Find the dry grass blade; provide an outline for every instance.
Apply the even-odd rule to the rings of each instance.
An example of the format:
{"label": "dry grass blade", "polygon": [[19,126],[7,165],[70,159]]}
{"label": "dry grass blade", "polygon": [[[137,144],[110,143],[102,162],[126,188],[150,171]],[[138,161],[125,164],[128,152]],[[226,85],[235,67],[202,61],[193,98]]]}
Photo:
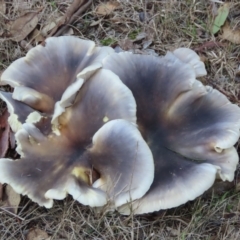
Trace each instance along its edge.
{"label": "dry grass blade", "polygon": [[0,207],[0,211],[1,210],[5,212],[10,215],[15,217],[22,221],[26,220],[25,219],[20,217],[20,216],[17,215],[8,210],[4,207]]}
{"label": "dry grass blade", "polygon": [[225,45],[224,43],[212,41],[208,41],[210,42],[206,42],[195,48],[194,51],[199,52],[203,52],[209,49],[212,49],[218,47],[224,47]]}

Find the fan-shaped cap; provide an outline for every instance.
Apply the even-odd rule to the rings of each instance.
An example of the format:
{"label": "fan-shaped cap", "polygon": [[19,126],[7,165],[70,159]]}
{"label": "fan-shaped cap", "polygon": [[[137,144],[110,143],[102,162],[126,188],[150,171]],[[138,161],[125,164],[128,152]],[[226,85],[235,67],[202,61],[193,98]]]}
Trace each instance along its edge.
{"label": "fan-shaped cap", "polygon": [[[99,129],[93,137],[93,146],[86,151],[80,147],[76,149],[72,148],[68,139],[53,135],[46,138],[33,124],[23,124],[23,128],[17,132],[16,137],[18,145],[17,151],[21,154],[22,158],[14,161],[9,159],[0,159],[0,167],[1,169],[0,182],[10,184],[16,192],[27,195],[35,202],[48,208],[52,206],[54,199],[62,199],[66,197],[67,193],[71,194],[73,198],[83,204],[98,207],[106,204],[109,196],[111,200],[116,202],[116,205],[123,204],[132,199],[136,199],[143,196],[149,188],[152,182],[154,169],[152,155],[148,147],[138,131],[132,124],[124,120],[115,120],[109,122]],[[95,182],[91,188],[94,168],[100,173],[100,179]],[[134,152],[131,148],[136,148]],[[103,190],[107,190],[107,194]]]}
{"label": "fan-shaped cap", "polygon": [[103,126],[93,137],[93,146],[88,151],[90,161],[93,166],[100,174],[100,178],[94,182],[93,187],[100,188],[106,192],[116,207],[121,205],[134,199],[137,199],[143,196],[149,188],[153,180],[154,165],[151,151],[135,126],[132,124],[124,120],[113,120]]}
{"label": "fan-shaped cap", "polygon": [[[16,138],[18,146],[16,150],[21,155],[21,159],[14,161],[7,159],[1,159],[0,164],[0,169],[4,173],[0,175],[0,182],[9,184],[19,193],[26,194],[33,200],[46,207],[51,207],[53,203],[53,199],[61,199],[65,197],[67,193],[71,194],[76,200],[86,205],[95,206],[101,206],[107,203],[108,198],[106,193],[100,189],[99,181],[97,181],[99,189],[90,186],[95,180],[93,176],[96,171],[103,172],[101,179],[107,179],[107,186],[110,187],[116,176],[108,175],[104,178],[105,170],[100,169],[102,165],[95,171],[93,164],[98,165],[95,155],[106,151],[104,143],[111,141],[116,137],[115,141],[121,138],[123,140],[122,144],[130,144],[130,140],[133,140],[133,145],[139,143],[142,148],[141,152],[143,156],[136,155],[136,159],[132,158],[133,152],[123,146],[123,150],[129,150],[126,154],[121,156],[121,145],[115,144],[116,149],[108,149],[113,159],[116,159],[117,165],[125,161],[132,166],[134,160],[142,162],[145,157],[149,158],[145,165],[148,172],[146,175],[146,182],[139,191],[133,190],[126,186],[126,192],[132,190],[134,199],[143,195],[149,188],[153,178],[153,162],[151,153],[135,127],[133,127],[136,121],[136,104],[131,92],[121,81],[115,74],[108,70],[103,69],[92,75],[82,87],[71,107],[67,108],[67,111],[60,116],[58,128],[59,136],[52,134],[45,136],[35,125],[28,123],[23,124],[21,129],[16,133]],[[127,123],[118,122],[113,125],[109,123],[111,127],[107,127],[108,121],[121,118],[125,120]],[[93,150],[89,151],[85,149],[92,143],[92,138],[94,139]],[[125,203],[123,199],[128,199],[122,193],[116,192],[122,196],[119,201]],[[111,190],[109,194],[112,200],[116,191]],[[116,190],[122,190],[123,186],[118,184]],[[98,147],[100,139],[102,142],[102,147]],[[114,171],[115,165],[109,167]],[[118,132],[112,130],[118,128]],[[102,161],[104,156],[100,154]],[[136,171],[136,174],[143,174]],[[105,159],[107,165],[108,159]]]}
{"label": "fan-shaped cap", "polygon": [[73,152],[69,147],[67,140],[54,135],[48,138],[47,138],[36,128],[30,124],[24,124],[22,129],[16,134],[16,138],[18,145],[18,151],[22,156],[22,158],[17,160],[3,159],[0,160],[0,166],[1,170],[0,181],[2,183],[7,183],[11,185],[15,191],[21,194],[26,195],[41,206],[44,206],[48,208],[52,207],[53,199],[63,199],[69,193],[77,200],[83,204],[94,206],[101,206],[105,204],[107,200],[106,195],[102,190],[92,188],[89,184],[85,171],[91,171],[91,168],[81,155],[83,150]]}
{"label": "fan-shaped cap", "polygon": [[196,77],[199,77],[207,75],[207,73],[203,62],[201,61],[199,56],[192,50],[188,48],[179,48],[175,50],[174,49],[173,54],[177,57],[182,61],[189,64],[193,67],[194,71],[195,71]]}
{"label": "fan-shaped cap", "polygon": [[77,96],[72,106],[66,109],[66,112],[61,115],[58,120],[54,123],[56,127],[56,131],[70,139],[74,145],[74,143],[84,142],[88,145],[91,141],[92,137],[100,127],[101,127],[108,121],[116,119],[123,119],[136,124],[136,104],[131,92],[120,80],[117,75],[106,69],[101,69],[92,76],[88,80],[82,87]]}
{"label": "fan-shaped cap", "polygon": [[113,51],[110,47],[105,47],[100,48],[95,46],[94,42],[83,40],[70,36],[65,36],[63,37],[53,37],[46,40],[45,45],[39,45],[28,52],[26,56],[15,61],[5,70],[1,77],[1,84],[8,84],[15,88],[13,94],[13,98],[25,103],[34,109],[46,113],[53,113],[54,107],[59,116],[64,108],[72,104],[72,102],[81,86],[86,79],[94,73],[97,69],[101,68],[101,60]]}
{"label": "fan-shaped cap", "polygon": [[0,92],[0,98],[7,104],[7,108],[10,115],[8,119],[8,121],[13,132],[17,132],[21,127],[24,122],[31,122],[33,123],[39,121],[41,118],[42,117],[39,112],[36,111],[30,107],[23,103],[13,99],[12,97],[12,93],[5,92],[1,91],[3,92]]}
{"label": "fan-shaped cap", "polygon": [[[198,74],[188,61],[175,56],[172,52],[161,58],[146,56],[134,55],[127,53],[112,54],[104,60],[104,67],[116,73],[120,78],[131,90],[137,103],[137,122],[141,131],[153,154],[155,165],[154,182],[145,196],[141,199],[134,202],[132,208],[135,214],[150,212],[177,206],[195,198],[211,187],[217,174],[224,180],[232,181],[238,160],[237,152],[233,146],[239,137],[240,121],[240,110],[236,105],[232,104],[219,92],[203,85],[195,79]],[[129,206],[123,206],[120,211],[125,214],[130,214]]]}

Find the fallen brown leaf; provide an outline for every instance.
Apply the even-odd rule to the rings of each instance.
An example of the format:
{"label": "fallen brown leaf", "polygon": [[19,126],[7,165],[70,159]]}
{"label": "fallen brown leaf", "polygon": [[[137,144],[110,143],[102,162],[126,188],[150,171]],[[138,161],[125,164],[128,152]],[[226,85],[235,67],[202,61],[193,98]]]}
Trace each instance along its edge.
{"label": "fallen brown leaf", "polygon": [[53,29],[60,23],[61,20],[62,22],[62,17],[59,17],[55,19],[54,20],[49,22],[49,23],[42,27],[44,28],[41,29],[41,33],[45,38],[52,30]]}
{"label": "fallen brown leaf", "polygon": [[227,40],[231,42],[236,44],[240,44],[240,30],[235,30],[231,29],[229,23],[226,23],[222,29],[223,33],[220,36],[222,39]]}
{"label": "fallen brown leaf", "polygon": [[120,48],[126,51],[128,51],[134,48],[134,45],[132,40],[128,39],[122,39],[124,40],[119,40],[118,45],[119,43]]}
{"label": "fallen brown leaf", "polygon": [[28,233],[26,237],[26,240],[49,240],[51,239],[46,232],[38,228],[33,228],[35,229],[31,229]]}
{"label": "fallen brown leaf", "polygon": [[110,1],[106,3],[101,3],[97,6],[96,11],[97,14],[99,15],[103,15],[103,16],[111,14],[114,10],[120,6],[120,4],[118,2],[114,1]]}
{"label": "fallen brown leaf", "polygon": [[10,23],[10,34],[14,41],[18,42],[26,38],[29,34],[31,32],[34,30],[38,23],[38,15],[39,11],[37,12],[29,12],[25,14],[11,22]]}
{"label": "fallen brown leaf", "polygon": [[18,206],[20,202],[21,198],[19,194],[15,192],[11,186],[9,185],[7,185],[4,192],[3,197],[3,204],[2,208],[4,208],[10,212],[14,214],[17,214]]}
{"label": "fallen brown leaf", "polygon": [[37,44],[45,40],[45,38],[40,31],[39,31],[36,27],[30,35],[31,41],[29,42],[35,42]]}

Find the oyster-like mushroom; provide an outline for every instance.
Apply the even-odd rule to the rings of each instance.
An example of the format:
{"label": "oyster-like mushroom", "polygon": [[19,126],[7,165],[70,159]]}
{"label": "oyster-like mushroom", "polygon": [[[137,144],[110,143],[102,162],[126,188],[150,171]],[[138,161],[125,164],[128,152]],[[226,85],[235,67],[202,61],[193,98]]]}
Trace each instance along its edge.
{"label": "oyster-like mushroom", "polygon": [[0,159],[0,182],[10,184],[17,192],[28,196],[40,205],[51,207],[54,199],[64,199],[69,192],[77,201],[83,204],[93,206],[103,206],[109,199],[114,207],[143,196],[149,188],[153,180],[154,168],[152,154],[135,125],[136,119],[136,104],[131,92],[113,72],[104,69],[96,72],[84,84],[72,104],[59,118],[55,125],[55,132],[45,136],[34,124],[28,123],[23,124],[21,129],[15,134],[18,146],[16,150],[22,157],[15,161],[8,159]]}
{"label": "oyster-like mushroom", "polygon": [[217,175],[223,180],[232,181],[238,161],[238,155],[234,146],[239,137],[240,121],[240,110],[237,105],[231,104],[224,95],[210,87],[206,87],[194,78],[204,74],[200,60],[196,58],[196,54],[190,54],[188,50],[184,58],[183,49],[160,58],[149,56],[134,55],[129,53],[116,53],[109,56],[104,60],[104,67],[116,73],[127,87],[132,91],[137,104],[137,123],[142,134],[153,154],[155,165],[155,172],[154,181],[150,189],[142,199],[133,202],[132,206],[126,205],[121,207],[120,211],[124,214],[129,214],[131,208],[135,214],[151,212],[178,206],[199,196],[211,186]]}
{"label": "oyster-like mushroom", "polygon": [[[54,120],[65,111],[65,108],[71,105],[83,83],[102,66],[101,60],[114,51],[109,47],[96,47],[94,42],[80,39],[72,36],[65,36],[63,37],[52,37],[47,39],[43,45],[39,45],[29,51],[26,56],[15,61],[2,73],[0,85],[8,84],[14,88],[12,98],[23,103],[24,103],[36,111],[46,114],[51,118],[54,112]],[[21,121],[19,120],[18,125],[21,126]]]}
{"label": "oyster-like mushroom", "polygon": [[[18,144],[18,151],[23,157],[17,160],[4,159],[0,159],[0,165],[1,171],[0,178],[0,182],[10,184],[16,192],[27,196],[40,205],[48,208],[52,207],[54,199],[64,199],[68,193],[72,195],[74,199],[85,205],[89,205],[93,207],[104,206],[109,200],[116,207],[141,197],[147,192],[153,180],[154,168],[152,154],[139,132],[133,124],[125,120],[112,120],[97,131],[93,137],[93,142],[91,148],[85,149],[80,146],[78,148],[72,147],[71,141],[61,136],[53,135],[47,138],[32,124],[23,124],[23,128],[17,132],[16,137]],[[100,178],[96,179],[96,171],[100,174]]]}

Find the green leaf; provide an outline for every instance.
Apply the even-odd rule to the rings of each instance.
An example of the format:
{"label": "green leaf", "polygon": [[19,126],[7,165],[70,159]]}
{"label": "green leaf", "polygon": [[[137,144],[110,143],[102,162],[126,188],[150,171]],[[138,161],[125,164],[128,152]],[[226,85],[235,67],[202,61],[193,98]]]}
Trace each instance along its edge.
{"label": "green leaf", "polygon": [[218,13],[216,17],[215,18],[212,28],[212,33],[215,34],[219,31],[221,27],[225,22],[228,16],[229,12],[229,3],[225,3],[218,9]]}
{"label": "green leaf", "polygon": [[115,43],[116,42],[118,42],[114,39],[110,38],[106,38],[102,40],[100,40],[100,41],[103,46],[109,46]]}

